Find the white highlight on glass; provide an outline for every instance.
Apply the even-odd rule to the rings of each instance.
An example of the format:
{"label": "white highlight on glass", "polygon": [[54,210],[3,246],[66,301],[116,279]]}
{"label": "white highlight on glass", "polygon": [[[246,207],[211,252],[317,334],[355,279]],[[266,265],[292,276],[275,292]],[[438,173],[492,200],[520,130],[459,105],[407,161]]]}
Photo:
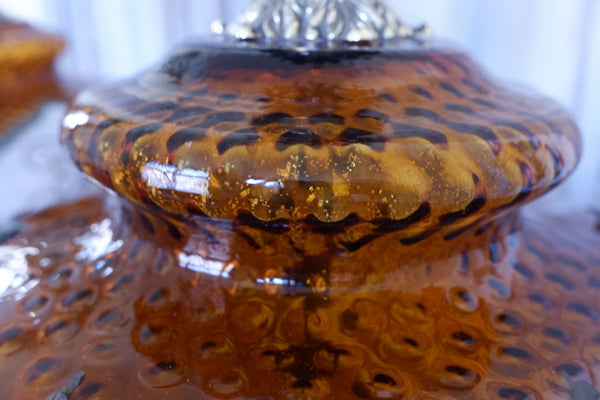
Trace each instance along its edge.
{"label": "white highlight on glass", "polygon": [[173,190],[193,194],[207,196],[210,176],[207,172],[199,170],[189,169],[179,169],[171,165],[164,165],[157,162],[148,162],[144,167],[141,173],[143,181],[150,187],[158,189]]}
{"label": "white highlight on glass", "polygon": [[86,112],[80,111],[75,111],[68,114],[64,117],[63,122],[64,127],[71,130],[76,128],[80,126],[86,125],[89,121],[89,116]]}

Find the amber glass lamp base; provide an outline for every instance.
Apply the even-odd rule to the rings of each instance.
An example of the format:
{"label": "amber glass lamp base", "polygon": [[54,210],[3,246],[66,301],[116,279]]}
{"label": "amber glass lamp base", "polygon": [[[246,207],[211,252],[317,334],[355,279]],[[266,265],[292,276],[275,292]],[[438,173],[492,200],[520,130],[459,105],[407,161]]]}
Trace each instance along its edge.
{"label": "amber glass lamp base", "polygon": [[476,226],[449,240],[435,236],[408,246],[391,246],[394,236],[383,237],[354,252],[344,252],[319,233],[291,258],[278,252],[303,240],[292,230],[271,230],[256,226],[198,221],[193,234],[188,233],[189,225],[124,206],[118,213],[113,200],[90,199],[55,208],[23,220],[23,230],[0,246],[0,398],[5,399],[43,399],[59,389],[80,369],[86,375],[71,399],[576,399],[596,399],[600,364],[600,332],[597,297],[600,293],[600,235],[595,214],[580,214],[557,218],[520,217],[511,214],[496,222]]}

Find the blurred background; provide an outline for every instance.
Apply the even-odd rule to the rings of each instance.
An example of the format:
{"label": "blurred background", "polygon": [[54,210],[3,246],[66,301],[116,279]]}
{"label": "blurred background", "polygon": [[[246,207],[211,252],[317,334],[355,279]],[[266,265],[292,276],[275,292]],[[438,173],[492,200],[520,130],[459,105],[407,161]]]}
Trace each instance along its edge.
{"label": "blurred background", "polygon": [[[429,24],[435,36],[453,41],[463,47],[494,75],[510,82],[519,82],[551,96],[568,108],[576,118],[584,137],[584,157],[576,173],[563,185],[538,203],[550,212],[560,212],[587,207],[600,207],[600,0],[512,0],[492,1],[470,0],[386,0],[403,21],[411,25]],[[65,79],[90,84],[118,79],[134,74],[155,64],[178,43],[210,37],[210,25],[215,20],[230,21],[245,4],[247,0],[0,0],[0,11],[10,17],[30,23],[43,30],[62,35],[68,44],[57,64],[58,71]],[[37,209],[88,190],[58,145],[59,127],[64,105],[52,104],[43,108],[40,114],[20,132],[0,147],[0,187],[10,187],[15,196],[0,196],[0,222],[20,212]]]}

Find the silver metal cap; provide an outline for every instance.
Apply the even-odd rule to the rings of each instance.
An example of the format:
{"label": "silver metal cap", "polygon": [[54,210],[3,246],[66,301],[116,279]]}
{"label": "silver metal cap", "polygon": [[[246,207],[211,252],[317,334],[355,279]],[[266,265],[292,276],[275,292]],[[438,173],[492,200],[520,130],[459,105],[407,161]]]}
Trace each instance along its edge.
{"label": "silver metal cap", "polygon": [[350,45],[373,46],[384,40],[413,37],[425,31],[427,26],[413,28],[401,22],[391,10],[378,0],[251,0],[245,11],[232,22],[222,28],[222,34],[241,42],[274,42],[292,47],[306,46],[327,47],[338,47]]}

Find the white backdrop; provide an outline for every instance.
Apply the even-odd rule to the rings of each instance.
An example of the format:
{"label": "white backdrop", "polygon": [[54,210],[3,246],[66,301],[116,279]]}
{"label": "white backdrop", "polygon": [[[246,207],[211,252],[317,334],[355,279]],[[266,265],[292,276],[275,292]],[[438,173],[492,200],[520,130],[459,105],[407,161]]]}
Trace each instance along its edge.
{"label": "white backdrop", "polygon": [[[575,175],[541,203],[555,211],[600,205],[600,108],[600,0],[387,0],[405,22],[415,26],[425,21],[431,26],[435,35],[456,42],[472,54],[486,68],[498,77],[526,84],[555,98],[572,111],[584,135],[584,158]],[[89,81],[111,80],[133,74],[155,63],[178,43],[204,37],[209,34],[211,22],[216,19],[230,20],[243,5],[244,0],[0,0],[0,10],[11,16],[28,21],[48,31],[61,33],[68,40],[68,46],[59,63],[59,71],[74,78]]]}

